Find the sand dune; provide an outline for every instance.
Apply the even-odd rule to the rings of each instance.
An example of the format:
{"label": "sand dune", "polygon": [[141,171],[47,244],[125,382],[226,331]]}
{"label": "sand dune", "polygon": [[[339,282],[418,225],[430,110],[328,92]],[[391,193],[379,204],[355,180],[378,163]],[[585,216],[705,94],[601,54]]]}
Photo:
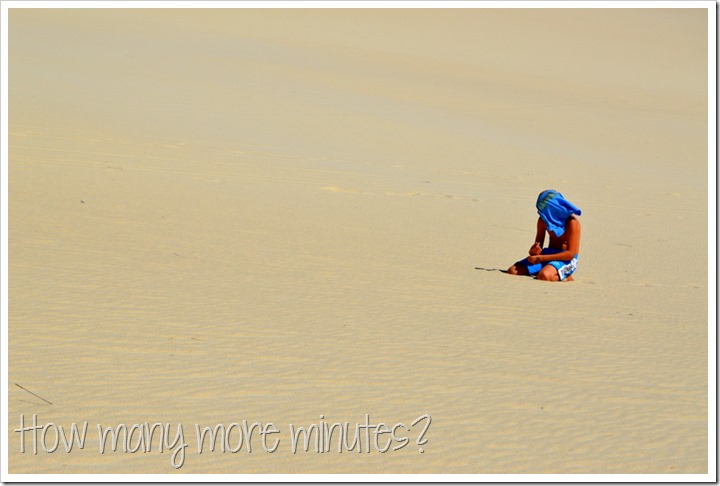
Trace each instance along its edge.
{"label": "sand dune", "polygon": [[[707,11],[695,9],[381,10],[177,10],[11,9],[9,16],[9,329],[8,412],[9,472],[17,473],[708,473]],[[537,193],[555,187],[583,209],[583,238],[576,282],[554,285],[500,273],[532,244]],[[289,424],[363,423],[367,413],[373,423],[409,424],[426,413],[433,419],[419,445],[422,421],[406,432],[407,446],[386,452],[290,452]],[[184,424],[188,446],[183,467],[173,470],[170,452],[99,454],[96,426],[147,423]],[[280,448],[267,454],[253,438],[254,452],[197,454],[194,426],[245,421],[273,422],[279,429]],[[47,423],[89,422],[87,447],[67,453],[19,453],[19,416]],[[46,403],[12,384],[17,383],[53,403]]]}

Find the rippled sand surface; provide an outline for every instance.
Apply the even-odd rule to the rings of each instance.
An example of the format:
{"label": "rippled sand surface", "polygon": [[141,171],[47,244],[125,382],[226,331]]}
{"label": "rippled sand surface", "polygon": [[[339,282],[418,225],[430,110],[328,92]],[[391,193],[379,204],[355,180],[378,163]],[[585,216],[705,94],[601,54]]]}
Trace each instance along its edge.
{"label": "rippled sand surface", "polygon": [[[9,329],[8,412],[9,472],[19,473],[706,473],[708,468],[708,297],[707,14],[705,10],[510,10],[29,10],[9,11]],[[574,283],[548,284],[499,272],[526,254],[534,236],[536,194],[546,188],[557,188],[584,211],[580,264]],[[364,424],[406,425],[378,440],[400,449],[381,453],[361,436],[363,449],[339,452],[334,438],[330,452],[291,452],[290,427],[339,423]],[[174,470],[170,451],[99,452],[98,427],[147,423],[182,424],[187,447],[182,467]],[[266,453],[257,434],[251,451],[198,453],[195,427],[246,421],[277,426],[278,450]],[[83,449],[19,452],[19,417],[30,423],[34,413],[41,424],[89,424]],[[51,447],[55,428],[45,434]]]}

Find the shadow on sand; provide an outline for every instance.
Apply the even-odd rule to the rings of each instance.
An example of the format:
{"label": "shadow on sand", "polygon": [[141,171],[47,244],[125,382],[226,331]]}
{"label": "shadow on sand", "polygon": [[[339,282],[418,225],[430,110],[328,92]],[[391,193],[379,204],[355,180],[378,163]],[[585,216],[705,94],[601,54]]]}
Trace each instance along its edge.
{"label": "shadow on sand", "polygon": [[480,270],[484,271],[491,272],[495,271],[503,273],[507,273],[507,269],[491,268],[479,267],[475,267],[474,266],[475,270]]}

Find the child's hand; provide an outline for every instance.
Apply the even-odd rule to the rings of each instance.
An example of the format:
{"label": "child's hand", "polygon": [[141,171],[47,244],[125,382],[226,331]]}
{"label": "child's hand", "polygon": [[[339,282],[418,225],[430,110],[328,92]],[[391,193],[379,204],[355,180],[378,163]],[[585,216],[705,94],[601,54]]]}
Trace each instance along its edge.
{"label": "child's hand", "polygon": [[538,255],[532,255],[528,257],[527,260],[530,264],[534,264],[541,263],[540,260],[540,256]]}
{"label": "child's hand", "polygon": [[535,242],[529,251],[529,255],[534,256],[534,255],[538,255],[540,254],[542,250],[539,243],[537,242]]}

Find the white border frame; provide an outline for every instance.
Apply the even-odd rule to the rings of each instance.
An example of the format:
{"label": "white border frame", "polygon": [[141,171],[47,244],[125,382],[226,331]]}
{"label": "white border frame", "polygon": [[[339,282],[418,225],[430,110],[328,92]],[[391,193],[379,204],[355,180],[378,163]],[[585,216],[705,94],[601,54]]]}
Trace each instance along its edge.
{"label": "white border frame", "polygon": [[[717,339],[715,323],[717,316],[717,263],[716,259],[717,241],[716,211],[717,195],[716,149],[717,137],[717,59],[716,2],[711,0],[691,1],[623,1],[438,1],[273,1],[27,1],[9,0],[0,2],[1,62],[0,132],[1,155],[0,189],[3,195],[0,201],[1,292],[2,390],[2,424],[6,427],[0,427],[2,455],[0,462],[0,479],[4,482],[141,482],[226,482],[230,481],[269,482],[566,482],[717,482],[716,417],[716,389]],[[352,474],[305,475],[297,474],[173,474],[105,475],[83,474],[56,475],[36,474],[9,474],[8,469],[8,339],[8,54],[8,10],[12,8],[219,8],[229,8],[520,8],[691,8],[706,9],[708,13],[708,326],[708,474],[590,474],[586,475],[540,474],[476,474],[442,475]]]}

